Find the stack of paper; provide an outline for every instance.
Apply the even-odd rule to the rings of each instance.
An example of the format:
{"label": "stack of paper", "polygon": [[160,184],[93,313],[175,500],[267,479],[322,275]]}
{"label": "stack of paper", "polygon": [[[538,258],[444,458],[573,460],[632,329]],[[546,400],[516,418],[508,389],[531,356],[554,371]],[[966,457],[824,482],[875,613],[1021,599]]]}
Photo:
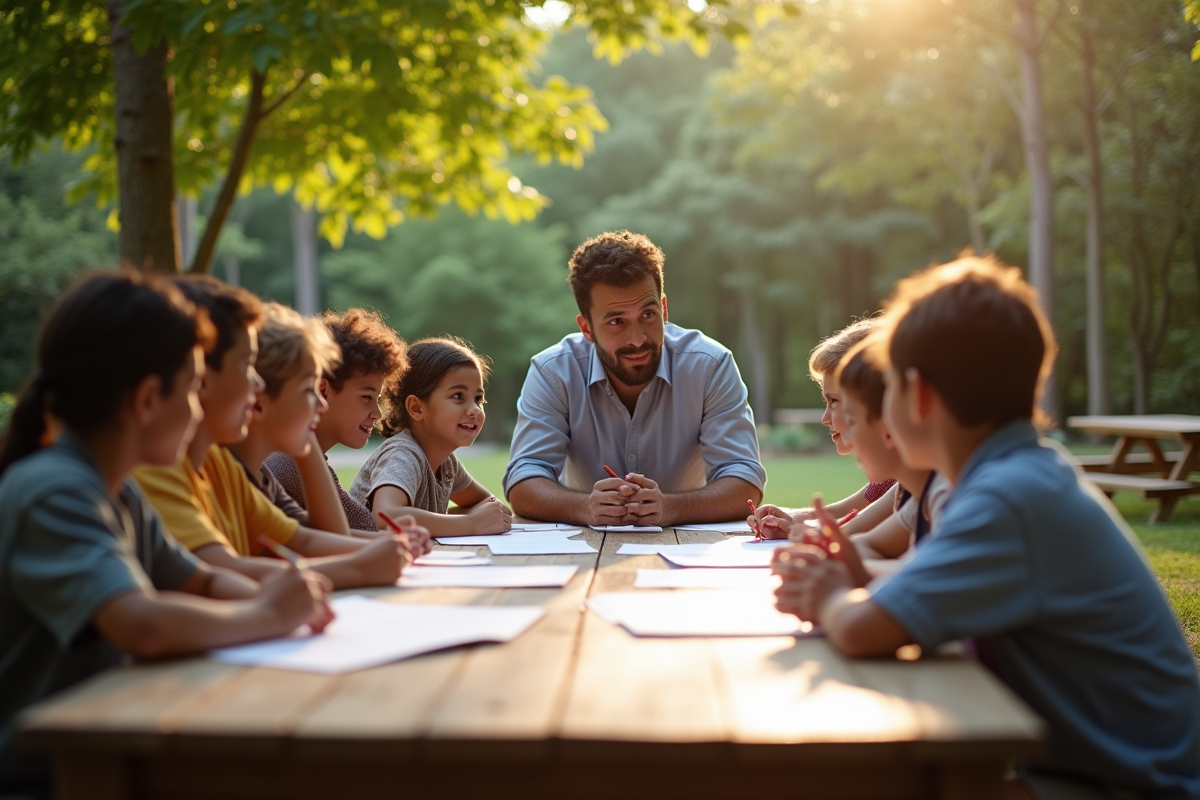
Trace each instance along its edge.
{"label": "stack of paper", "polygon": [[621,526],[591,526],[595,530],[606,532],[654,533],[660,532],[664,529],[658,526],[645,526],[623,525]]}
{"label": "stack of paper", "polygon": [[602,619],[611,624],[622,626],[637,637],[730,637],[753,636],[797,636],[813,632],[812,624],[775,610],[773,592],[759,590],[709,591],[658,593],[610,593],[596,595],[587,601],[588,607]]}
{"label": "stack of paper", "polygon": [[482,566],[491,564],[490,559],[478,556],[474,552],[466,551],[435,550],[413,561],[415,566]]}
{"label": "stack of paper", "polygon": [[774,589],[779,583],[779,579],[767,568],[745,569],[694,568],[696,569],[638,569],[634,587],[642,589],[673,588],[721,589]]}
{"label": "stack of paper", "polygon": [[512,533],[522,532],[560,530],[572,530],[578,533],[581,529],[579,527],[563,523],[513,523],[510,529]]}
{"label": "stack of paper", "polygon": [[599,552],[585,541],[569,538],[582,533],[581,528],[526,531],[510,534],[504,534],[452,537],[444,537],[436,540],[441,544],[470,545],[487,545],[494,555],[535,555],[595,553]]}
{"label": "stack of paper", "polygon": [[474,588],[560,588],[566,585],[576,573],[578,567],[573,565],[531,565],[523,566],[436,567],[412,566],[403,571],[397,585],[403,588],[465,587]]}
{"label": "stack of paper", "polygon": [[519,538],[529,541],[560,541],[582,533],[583,528],[569,528],[522,531],[500,534],[436,537],[438,544],[448,545],[471,546],[486,545],[490,546],[493,542],[513,540]]}
{"label": "stack of paper", "polygon": [[212,659],[226,663],[332,674],[362,669],[446,648],[479,642],[507,642],[519,636],[546,614],[540,606],[441,606],[385,603],[356,596],[333,599],[332,605],[337,617],[320,635],[310,635],[307,630],[282,639],[214,650],[209,655]]}

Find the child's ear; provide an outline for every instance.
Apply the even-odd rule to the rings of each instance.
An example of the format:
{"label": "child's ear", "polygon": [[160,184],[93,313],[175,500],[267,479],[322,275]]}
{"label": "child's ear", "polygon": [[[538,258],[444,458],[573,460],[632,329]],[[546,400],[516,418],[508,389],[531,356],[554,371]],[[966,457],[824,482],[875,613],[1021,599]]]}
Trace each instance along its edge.
{"label": "child's ear", "polygon": [[908,410],[911,420],[916,423],[924,422],[931,415],[936,399],[936,393],[934,389],[920,374],[916,369],[908,369],[906,373],[906,381],[908,385],[907,400]]}
{"label": "child's ear", "polygon": [[420,420],[423,416],[423,403],[417,396],[409,394],[405,400],[405,408],[410,418],[414,420]]}
{"label": "child's ear", "polygon": [[149,375],[137,384],[132,393],[131,398],[133,417],[139,426],[146,426],[151,423],[160,403],[161,397],[162,379],[156,375]]}
{"label": "child's ear", "polygon": [[330,386],[327,380],[323,377],[318,380],[317,386],[317,390],[322,398],[328,400],[330,393]]}

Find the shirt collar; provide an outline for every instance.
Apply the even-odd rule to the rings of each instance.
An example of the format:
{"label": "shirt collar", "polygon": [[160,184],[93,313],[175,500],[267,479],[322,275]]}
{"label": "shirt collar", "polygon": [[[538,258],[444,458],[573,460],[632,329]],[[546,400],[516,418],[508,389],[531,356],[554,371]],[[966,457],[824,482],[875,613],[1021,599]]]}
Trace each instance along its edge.
{"label": "shirt collar", "polygon": [[85,440],[69,429],[63,429],[55,442],[56,446],[80,458],[99,475],[100,473],[99,463],[92,449]]}
{"label": "shirt collar", "polygon": [[1014,450],[1037,444],[1039,437],[1037,430],[1029,420],[1015,420],[1001,426],[991,433],[976,449],[970,456],[960,472],[958,483],[960,485],[983,463],[1001,457]]}
{"label": "shirt collar", "polygon": [[[591,342],[591,354],[589,372],[589,386],[608,380],[608,376],[598,354],[598,349],[595,344]],[[656,377],[660,378],[669,385],[671,385],[672,372],[671,365],[671,350],[668,342],[664,340],[661,357],[656,372]]]}

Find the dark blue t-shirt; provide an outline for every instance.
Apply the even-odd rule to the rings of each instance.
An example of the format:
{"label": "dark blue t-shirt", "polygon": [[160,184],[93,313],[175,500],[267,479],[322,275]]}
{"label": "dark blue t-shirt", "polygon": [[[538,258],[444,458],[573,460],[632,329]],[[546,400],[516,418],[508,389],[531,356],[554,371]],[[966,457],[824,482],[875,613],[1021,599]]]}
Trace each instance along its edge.
{"label": "dark blue t-shirt", "polygon": [[1032,425],[1019,421],[998,429],[971,455],[943,512],[935,536],[925,541],[905,568],[873,592],[872,599],[926,649],[963,637],[974,637],[981,659],[1048,723],[1048,751],[1028,766],[1131,789],[1157,797],[1200,797],[1200,689],[1196,664],[1176,618],[1133,535],[1110,503],[1077,473],[1069,457],[1054,446],[1041,443]]}

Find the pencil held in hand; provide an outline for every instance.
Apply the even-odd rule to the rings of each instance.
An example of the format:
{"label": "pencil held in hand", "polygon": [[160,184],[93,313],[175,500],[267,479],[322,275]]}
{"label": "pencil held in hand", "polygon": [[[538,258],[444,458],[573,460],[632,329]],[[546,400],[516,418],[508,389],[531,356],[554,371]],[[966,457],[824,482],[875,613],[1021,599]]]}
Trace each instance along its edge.
{"label": "pencil held in hand", "polygon": [[607,465],[603,465],[604,470],[610,477],[620,479],[619,475]]}
{"label": "pencil held in hand", "polygon": [[258,535],[257,540],[260,545],[273,553],[280,558],[285,560],[298,569],[308,569],[308,563],[306,559],[283,545],[263,535]]}

